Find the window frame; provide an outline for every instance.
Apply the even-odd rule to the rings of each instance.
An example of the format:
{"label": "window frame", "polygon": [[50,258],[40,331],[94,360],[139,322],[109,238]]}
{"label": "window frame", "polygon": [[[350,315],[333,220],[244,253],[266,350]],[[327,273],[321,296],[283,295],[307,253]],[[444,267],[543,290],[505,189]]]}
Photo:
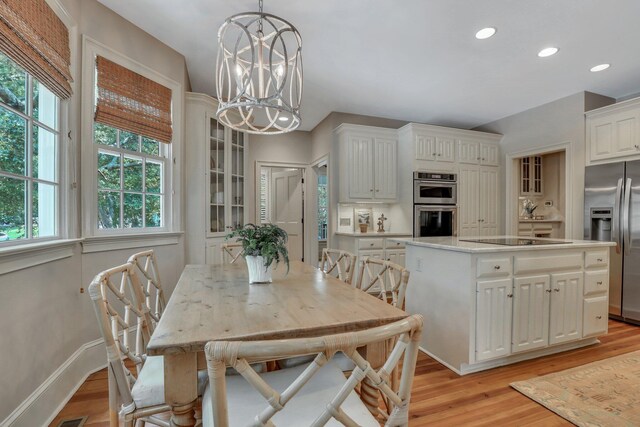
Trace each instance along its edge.
{"label": "window frame", "polygon": [[[15,114],[25,121],[25,174],[19,174],[0,170],[0,177],[10,178],[23,181],[27,183],[25,198],[26,221],[25,225],[28,237],[0,242],[0,249],[61,240],[67,237],[66,210],[65,205],[68,199],[67,193],[63,190],[67,181],[66,174],[62,172],[68,163],[67,156],[67,146],[64,140],[64,135],[67,131],[68,125],[67,121],[69,100],[64,100],[55,95],[56,101],[56,124],[57,130],[33,117],[33,94],[36,78],[9,58],[3,55],[25,73],[26,81],[25,112],[20,111],[0,101],[0,106],[11,114]],[[54,221],[56,231],[54,235],[41,237],[33,237],[33,183],[40,183],[48,185],[54,185],[56,189],[55,194]],[[34,143],[33,138],[35,126],[54,134],[56,149],[54,164],[55,170],[54,181],[37,178],[33,177],[33,159]]]}
{"label": "window frame", "polygon": [[[180,176],[183,102],[184,96],[181,84],[84,35],[82,39],[82,81],[83,93],[81,102],[83,143],[81,144],[82,162],[82,232],[84,238],[100,237],[129,236],[144,234],[157,234],[180,231],[181,215],[179,202],[181,181]],[[128,156],[145,157],[159,162],[159,157],[140,152],[135,152],[117,147],[94,143],[94,115],[96,100],[96,56],[102,56],[145,77],[164,85],[172,90],[172,117],[173,135],[171,144],[161,143],[160,149],[165,151],[163,174],[163,223],[161,227],[147,227],[102,229],[98,227],[98,182],[96,174],[99,150],[114,153],[124,153]]]}

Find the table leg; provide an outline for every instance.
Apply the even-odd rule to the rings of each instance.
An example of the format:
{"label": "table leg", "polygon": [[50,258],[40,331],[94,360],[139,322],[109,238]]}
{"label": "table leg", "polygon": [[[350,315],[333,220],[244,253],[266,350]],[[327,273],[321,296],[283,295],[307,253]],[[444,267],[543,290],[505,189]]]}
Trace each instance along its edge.
{"label": "table leg", "polygon": [[196,353],[183,353],[185,354],[164,355],[165,398],[165,402],[172,408],[172,414],[170,424],[173,427],[190,427],[195,425],[194,410],[197,399],[197,357]]}
{"label": "table leg", "polygon": [[[368,378],[365,378],[361,385],[361,399],[370,412],[377,418],[379,414],[379,398],[380,394],[378,390],[371,382]],[[375,371],[379,369],[385,364],[387,353],[386,342],[380,342],[368,345],[363,350],[363,355]]]}

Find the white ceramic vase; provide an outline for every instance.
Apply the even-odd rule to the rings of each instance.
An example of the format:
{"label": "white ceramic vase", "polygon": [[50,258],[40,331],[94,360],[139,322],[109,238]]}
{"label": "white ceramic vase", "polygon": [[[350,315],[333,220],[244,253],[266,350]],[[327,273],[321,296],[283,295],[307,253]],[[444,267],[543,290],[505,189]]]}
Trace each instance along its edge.
{"label": "white ceramic vase", "polygon": [[245,256],[249,274],[249,282],[258,284],[261,283],[272,283],[272,264],[265,268],[264,264],[264,260],[262,256]]}

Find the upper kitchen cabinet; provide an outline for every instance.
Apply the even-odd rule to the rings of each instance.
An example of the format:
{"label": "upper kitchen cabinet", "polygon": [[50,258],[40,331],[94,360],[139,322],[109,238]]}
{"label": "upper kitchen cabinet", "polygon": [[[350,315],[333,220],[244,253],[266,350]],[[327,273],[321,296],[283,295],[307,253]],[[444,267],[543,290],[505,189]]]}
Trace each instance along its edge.
{"label": "upper kitchen cabinet", "polygon": [[216,119],[217,101],[208,95],[193,93],[186,93],[186,157],[185,178],[186,182],[185,205],[189,207],[186,211],[185,231],[186,235],[186,262],[198,264],[219,263],[221,259],[220,245],[224,242],[224,236],[233,229],[243,225],[249,219],[245,207],[248,182],[245,176],[248,169],[248,134],[222,126]]}
{"label": "upper kitchen cabinet", "polygon": [[411,123],[399,129],[399,137],[403,149],[412,150],[413,156],[414,170],[457,171],[458,165],[469,164],[487,166],[499,166],[499,150],[498,143],[502,136],[488,133],[429,125]]}
{"label": "upper kitchen cabinet", "polygon": [[396,130],[366,126],[344,124],[335,129],[334,134],[339,147],[339,200],[346,203],[353,202],[376,201],[389,203],[396,202],[398,197],[397,160],[398,143]]}
{"label": "upper kitchen cabinet", "polygon": [[541,156],[531,156],[520,159],[520,195],[525,196],[529,196],[534,195],[538,196],[543,195],[543,175],[542,171],[543,161]]}
{"label": "upper kitchen cabinet", "polygon": [[628,160],[640,159],[640,98],[633,99],[590,111],[586,113],[587,147],[587,165],[615,161],[624,158]]}

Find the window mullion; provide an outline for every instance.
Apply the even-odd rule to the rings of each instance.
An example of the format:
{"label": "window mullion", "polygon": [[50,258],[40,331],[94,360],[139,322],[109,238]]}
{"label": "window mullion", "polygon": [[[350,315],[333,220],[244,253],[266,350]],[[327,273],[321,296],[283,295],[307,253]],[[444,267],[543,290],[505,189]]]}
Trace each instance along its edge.
{"label": "window mullion", "polygon": [[[119,194],[120,198],[120,212],[119,210],[120,218],[120,227],[118,228],[124,229],[124,172],[124,155],[122,152],[120,155],[120,190]],[[119,140],[119,131],[118,133],[118,142]]]}

